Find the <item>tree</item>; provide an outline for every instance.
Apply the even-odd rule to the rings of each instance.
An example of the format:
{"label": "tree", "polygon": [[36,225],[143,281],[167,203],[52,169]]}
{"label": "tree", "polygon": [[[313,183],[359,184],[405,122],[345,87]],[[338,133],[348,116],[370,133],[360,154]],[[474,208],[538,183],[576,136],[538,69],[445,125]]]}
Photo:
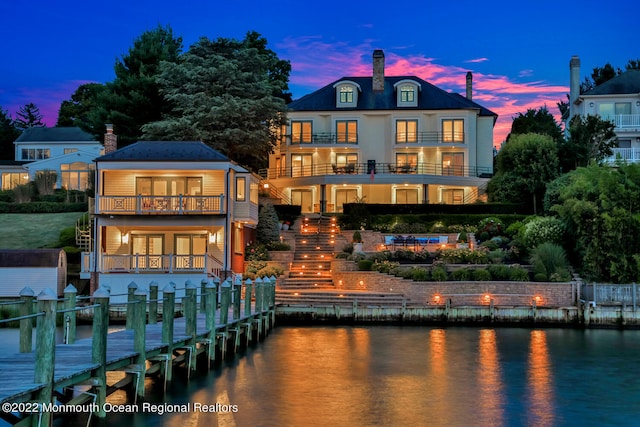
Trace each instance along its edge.
{"label": "tree", "polygon": [[599,163],[607,157],[612,156],[613,152],[613,148],[617,147],[618,143],[617,137],[614,131],[615,126],[612,122],[602,119],[598,116],[589,115],[585,117],[576,114],[569,123],[569,137],[560,145],[559,152],[562,164],[562,170],[566,172],[581,166],[586,166],[592,161]]}
{"label": "tree", "polygon": [[256,233],[257,240],[261,243],[266,244],[279,241],[279,221],[277,213],[273,205],[267,203],[262,208],[259,213],[258,223]]}
{"label": "tree", "polygon": [[605,168],[594,165],[579,168],[563,176],[564,186],[558,186],[557,204],[552,209],[564,223],[566,231],[565,249],[570,255],[573,264],[579,267],[583,276],[587,279],[618,283],[629,283],[640,279],[640,178],[640,164],[623,164],[616,168]]}
{"label": "tree", "polygon": [[537,110],[529,108],[525,114],[519,113],[517,117],[513,118],[512,126],[510,134],[506,137],[507,142],[512,135],[521,134],[534,133],[551,136],[554,141],[559,142],[563,139],[562,131],[555,119],[544,105]]}
{"label": "tree", "polygon": [[28,103],[21,107],[16,114],[17,117],[14,123],[15,128],[21,131],[31,127],[44,127],[45,125],[42,121],[43,117],[38,107],[33,103]]}
{"label": "tree", "polygon": [[552,181],[559,176],[559,169],[557,145],[549,135],[529,134],[513,135],[511,139],[503,144],[496,159],[496,174],[489,182],[487,190],[490,201],[495,201],[517,203],[522,203],[531,206],[535,214],[537,207],[542,201],[547,183]]}
{"label": "tree", "polygon": [[[63,101],[60,108],[56,126],[60,127],[69,126],[77,126],[95,133],[91,121],[92,115],[99,107],[99,97],[103,94],[106,89],[106,85],[95,83],[88,83],[78,87],[69,100]],[[103,131],[103,125],[101,123],[99,132]]]}
{"label": "tree", "polygon": [[285,120],[285,101],[288,96],[288,78],[290,70],[290,62],[278,59],[275,53],[266,47],[266,40],[257,33],[249,32],[243,40],[220,38],[214,41],[203,38],[190,47],[188,52],[184,54],[180,63],[164,63],[158,80],[165,99],[173,107],[170,113],[165,114],[163,120],[143,126],[145,139],[201,140],[229,157],[253,170],[266,166],[268,155],[273,149],[277,140],[276,131]]}
{"label": "tree", "polygon": [[13,119],[11,117],[8,112],[0,107],[0,160],[15,160],[15,155],[13,142],[20,136],[20,132],[15,128]]}
{"label": "tree", "polygon": [[115,68],[115,79],[103,86],[84,85],[78,88],[70,101],[64,101],[61,107],[62,123],[69,123],[69,118],[74,123],[97,138],[101,138],[106,123],[113,124],[120,146],[125,146],[140,139],[142,135],[141,127],[145,124],[162,119],[163,114],[170,111],[171,107],[161,96],[157,79],[161,62],[178,62],[182,51],[182,37],[175,37],[171,28],[159,26],[157,28],[144,32],[136,39],[126,55],[116,61]]}

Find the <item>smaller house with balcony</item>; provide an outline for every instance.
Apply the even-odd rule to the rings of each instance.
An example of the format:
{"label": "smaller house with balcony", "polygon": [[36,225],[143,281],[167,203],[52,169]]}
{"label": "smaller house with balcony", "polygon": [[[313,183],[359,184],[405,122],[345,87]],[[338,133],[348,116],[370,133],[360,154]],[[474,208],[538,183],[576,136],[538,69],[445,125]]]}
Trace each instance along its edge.
{"label": "smaller house with balcony", "polygon": [[92,252],[83,254],[81,277],[92,279],[92,291],[102,285],[109,285],[114,301],[126,299],[127,286],[132,282],[145,287],[155,280],[161,287],[172,281],[181,289],[187,280],[197,283],[217,277],[223,278],[243,272],[245,245],[254,238],[258,217],[258,178],[220,153],[200,141],[140,141],[123,148],[106,154],[96,159],[96,188]]}
{"label": "smaller house with balcony", "polygon": [[615,125],[614,130],[618,138],[618,148],[613,149],[614,155],[604,161],[612,165],[618,159],[630,162],[640,162],[640,70],[628,70],[583,94],[579,94],[579,81],[580,63],[579,58],[574,56],[570,63],[571,75],[570,118],[577,114],[584,116],[591,115],[598,115],[603,119],[612,121]]}
{"label": "smaller house with balcony", "polygon": [[14,143],[15,151],[15,160],[11,162],[4,162],[0,167],[1,172],[2,190],[10,190],[17,186],[36,180],[38,175],[48,173],[55,174],[55,188],[63,188],[71,190],[85,190],[91,186],[91,176],[93,176],[93,160],[104,153],[103,144],[95,139],[88,133],[76,127],[32,127],[24,130]]}

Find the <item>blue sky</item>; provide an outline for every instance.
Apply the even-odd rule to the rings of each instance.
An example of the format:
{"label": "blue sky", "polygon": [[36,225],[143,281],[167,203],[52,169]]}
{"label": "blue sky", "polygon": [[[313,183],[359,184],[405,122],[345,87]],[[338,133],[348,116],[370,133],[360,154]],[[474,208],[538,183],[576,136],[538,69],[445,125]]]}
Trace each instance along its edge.
{"label": "blue sky", "polygon": [[488,2],[462,0],[450,2],[428,0],[399,2],[363,1],[333,1],[314,2],[282,0],[277,2],[249,0],[243,2],[142,0],[96,2],[91,0],[33,0],[25,4],[11,0],[5,0],[0,5],[0,38],[5,46],[0,71],[0,106],[13,116],[21,105],[32,101],[39,106],[48,126],[56,124],[58,107],[83,83],[112,81],[115,59],[125,54],[142,31],[170,24],[175,34],[183,37],[185,50],[201,36],[242,38],[249,29],[261,33],[280,57],[292,61],[290,88],[295,99],[345,75],[371,75],[371,55],[374,49],[383,49],[386,56],[386,75],[416,75],[448,91],[464,93],[465,73],[472,70],[474,76],[474,100],[500,114],[495,128],[495,142],[498,146],[509,131],[512,118],[522,112],[545,105],[557,116],[556,102],[566,97],[569,81],[569,61],[572,55],[581,56],[581,81],[595,67],[609,62],[616,67],[624,67],[628,60],[639,58],[637,20],[640,4],[633,0],[620,0],[613,5],[593,0],[538,1],[530,2],[497,0]]}

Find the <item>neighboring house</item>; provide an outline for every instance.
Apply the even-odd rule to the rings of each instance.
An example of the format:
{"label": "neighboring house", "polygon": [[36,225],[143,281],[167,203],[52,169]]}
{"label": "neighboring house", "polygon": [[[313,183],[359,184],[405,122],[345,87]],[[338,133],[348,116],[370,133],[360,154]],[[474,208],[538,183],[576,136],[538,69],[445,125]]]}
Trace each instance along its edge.
{"label": "neighboring house", "polygon": [[3,190],[11,189],[20,184],[35,180],[37,175],[46,172],[55,172],[56,176],[55,187],[76,190],[85,190],[90,184],[90,178],[93,174],[93,160],[104,152],[103,144],[96,140],[89,134],[76,127],[36,127],[26,129],[14,143],[15,149],[15,161],[12,165],[6,164],[0,164],[2,186]]}
{"label": "neighboring house", "polygon": [[455,204],[472,203],[481,198],[487,183],[493,172],[493,127],[498,115],[472,101],[472,75],[467,73],[466,97],[445,91],[415,76],[384,76],[384,53],[377,49],[373,54],[373,77],[344,77],[288,105],[288,122],[279,146],[269,158],[269,170],[261,172],[267,188],[285,196],[295,205],[301,205],[302,212],[341,212],[343,204],[365,199],[366,203],[440,203]]}
{"label": "neighboring house", "polygon": [[629,70],[601,84],[584,94],[580,94],[580,59],[575,55],[570,62],[570,118],[578,114],[582,116],[597,115],[604,119],[612,121],[615,125],[615,132],[618,138],[618,148],[613,149],[614,155],[605,161],[613,163],[617,158],[631,162],[640,162],[640,70]]}
{"label": "neighboring house", "polygon": [[83,254],[81,277],[92,278],[92,291],[103,284],[111,288],[112,300],[126,299],[127,287],[132,281],[148,289],[149,282],[156,281],[162,288],[171,281],[182,289],[187,279],[196,284],[216,276],[222,279],[230,275],[243,273],[244,264],[244,250],[247,243],[255,238],[255,229],[258,219],[258,178],[202,142],[177,142],[141,141],[112,152],[106,137],[105,143],[108,153],[96,159],[96,183],[93,252]]}
{"label": "neighboring house", "polygon": [[36,296],[46,288],[53,289],[60,297],[67,284],[67,263],[66,254],[63,249],[0,249],[0,293],[0,297],[17,297],[25,286],[31,288]]}

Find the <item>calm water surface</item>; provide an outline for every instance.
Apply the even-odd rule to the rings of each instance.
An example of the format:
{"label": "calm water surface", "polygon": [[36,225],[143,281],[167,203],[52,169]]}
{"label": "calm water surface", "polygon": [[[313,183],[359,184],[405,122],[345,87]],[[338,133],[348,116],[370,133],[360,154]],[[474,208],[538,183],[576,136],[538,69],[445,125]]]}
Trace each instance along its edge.
{"label": "calm water surface", "polygon": [[[108,414],[107,426],[171,426],[180,427],[211,426],[639,426],[640,419],[640,331],[483,328],[377,327],[278,327],[261,343],[218,369],[185,381],[180,372],[166,396],[156,391],[159,384],[149,384],[149,400],[155,403],[164,401],[169,404],[237,405],[236,413],[175,412],[158,415],[154,413]],[[124,391],[109,397],[113,404],[126,403]],[[78,426],[86,422],[86,418],[76,420]]]}
{"label": "calm water surface", "polygon": [[211,414],[193,411],[187,414],[109,416],[109,425],[173,426],[559,426],[639,426],[640,419],[640,331],[546,329],[542,330],[512,329],[401,327],[278,327],[259,345],[223,367],[189,381],[177,380],[164,401],[172,404],[189,403],[238,405],[237,413]]}

